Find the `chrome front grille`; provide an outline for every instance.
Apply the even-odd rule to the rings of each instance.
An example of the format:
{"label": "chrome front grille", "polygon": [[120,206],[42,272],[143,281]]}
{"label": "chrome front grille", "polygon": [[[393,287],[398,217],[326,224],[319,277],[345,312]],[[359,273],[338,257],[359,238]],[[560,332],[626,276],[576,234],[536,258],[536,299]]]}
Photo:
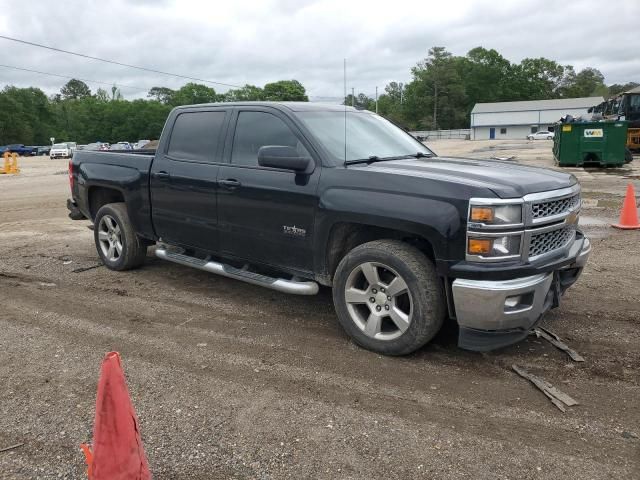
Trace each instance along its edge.
{"label": "chrome front grille", "polygon": [[567,214],[577,208],[580,203],[580,195],[579,193],[569,197],[555,200],[535,202],[531,204],[532,219],[542,219],[559,215]]}
{"label": "chrome front grille", "polygon": [[529,251],[528,255],[530,259],[549,253],[567,246],[574,239],[576,228],[574,224],[557,229],[532,235],[529,244]]}

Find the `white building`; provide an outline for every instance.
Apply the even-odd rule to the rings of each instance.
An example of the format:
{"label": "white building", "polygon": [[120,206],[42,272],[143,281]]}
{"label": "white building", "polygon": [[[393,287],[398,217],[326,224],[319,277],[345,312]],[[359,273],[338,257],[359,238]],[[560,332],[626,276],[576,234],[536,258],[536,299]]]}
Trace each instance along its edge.
{"label": "white building", "polygon": [[470,123],[472,140],[489,139],[525,139],[528,134],[546,130],[553,130],[553,125],[563,116],[569,114],[575,117],[587,114],[588,108],[600,104],[605,100],[601,97],[587,97],[581,98],[488,103],[477,103],[472,110]]}

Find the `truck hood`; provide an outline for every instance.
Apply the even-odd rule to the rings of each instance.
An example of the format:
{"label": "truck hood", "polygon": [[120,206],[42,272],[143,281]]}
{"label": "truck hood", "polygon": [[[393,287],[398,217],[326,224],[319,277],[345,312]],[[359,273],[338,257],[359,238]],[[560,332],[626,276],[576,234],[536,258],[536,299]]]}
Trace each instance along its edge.
{"label": "truck hood", "polygon": [[472,186],[488,188],[501,198],[518,198],[527,194],[564,188],[577,183],[576,179],[573,175],[544,168],[522,165],[508,161],[470,159],[451,157],[435,157],[422,159],[408,159],[380,162],[367,165],[359,165],[355,167],[388,174],[401,175],[426,178],[464,184]]}

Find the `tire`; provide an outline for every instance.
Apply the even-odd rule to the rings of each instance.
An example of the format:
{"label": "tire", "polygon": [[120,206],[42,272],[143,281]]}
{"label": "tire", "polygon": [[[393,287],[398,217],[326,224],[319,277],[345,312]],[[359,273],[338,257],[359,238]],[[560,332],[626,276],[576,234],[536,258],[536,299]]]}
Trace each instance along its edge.
{"label": "tire", "polygon": [[625,148],[624,163],[627,164],[632,162],[633,160],[633,155],[630,149],[629,148]]}
{"label": "tire", "polygon": [[446,305],[440,280],[431,261],[418,249],[400,241],[392,240],[379,240],[366,243],[351,250],[340,262],[334,276],[333,299],[339,322],[350,337],[361,347],[386,355],[406,355],[422,347],[436,335],[442,326],[446,312]]}
{"label": "tire", "polygon": [[124,203],[112,203],[103,206],[98,210],[94,222],[94,239],[97,251],[105,266],[111,270],[122,271],[131,269],[141,266],[144,262],[148,246],[136,234],[133,228]]}

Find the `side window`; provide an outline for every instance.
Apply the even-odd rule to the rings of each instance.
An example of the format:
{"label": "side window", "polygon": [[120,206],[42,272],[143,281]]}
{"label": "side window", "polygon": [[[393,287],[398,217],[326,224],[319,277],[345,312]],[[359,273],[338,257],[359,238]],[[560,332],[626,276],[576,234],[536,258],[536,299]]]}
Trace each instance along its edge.
{"label": "side window", "polygon": [[507,132],[507,128],[501,128],[500,130],[500,134],[506,134]]}
{"label": "side window", "polygon": [[534,134],[538,132],[538,127],[536,126],[532,126],[531,129],[531,133]]}
{"label": "side window", "polygon": [[258,166],[258,150],[263,146],[290,146],[296,148],[301,156],[311,156],[284,121],[272,114],[264,112],[253,112],[245,111],[239,113],[233,143],[231,163],[237,165]]}
{"label": "side window", "polygon": [[167,155],[175,159],[205,162],[217,162],[216,154],[225,115],[225,111],[204,111],[200,112],[190,112],[182,113],[177,116],[171,134]]}

